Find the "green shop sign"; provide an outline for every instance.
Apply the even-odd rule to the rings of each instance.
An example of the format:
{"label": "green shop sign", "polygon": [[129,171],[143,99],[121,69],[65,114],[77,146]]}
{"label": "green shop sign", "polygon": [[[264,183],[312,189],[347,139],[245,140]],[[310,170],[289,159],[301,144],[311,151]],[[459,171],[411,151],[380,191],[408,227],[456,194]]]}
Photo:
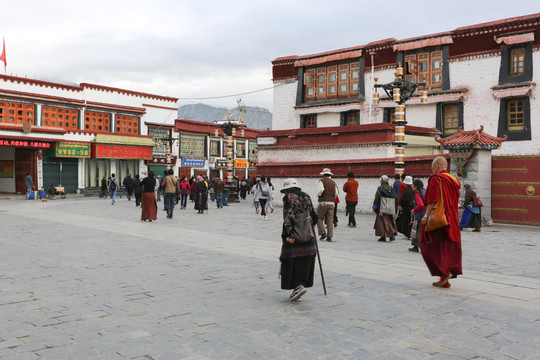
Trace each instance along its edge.
{"label": "green shop sign", "polygon": [[73,158],[90,158],[90,144],[76,143],[62,142],[56,143],[55,154],[56,157]]}

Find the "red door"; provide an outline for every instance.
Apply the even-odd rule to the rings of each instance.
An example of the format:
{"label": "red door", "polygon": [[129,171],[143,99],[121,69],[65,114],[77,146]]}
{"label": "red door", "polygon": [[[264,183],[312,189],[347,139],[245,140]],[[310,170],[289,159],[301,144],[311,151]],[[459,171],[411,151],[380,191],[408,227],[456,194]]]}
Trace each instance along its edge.
{"label": "red door", "polygon": [[35,187],[37,187],[35,168],[35,151],[26,149],[16,149],[15,154],[15,184],[17,193],[26,194],[26,189],[24,186],[24,179],[27,172],[29,172],[34,182]]}
{"label": "red door", "polygon": [[514,156],[502,157],[492,157],[492,217],[495,222],[499,222],[532,225],[540,225],[540,211],[537,210],[540,206],[540,183],[538,180],[540,177],[540,156]]}

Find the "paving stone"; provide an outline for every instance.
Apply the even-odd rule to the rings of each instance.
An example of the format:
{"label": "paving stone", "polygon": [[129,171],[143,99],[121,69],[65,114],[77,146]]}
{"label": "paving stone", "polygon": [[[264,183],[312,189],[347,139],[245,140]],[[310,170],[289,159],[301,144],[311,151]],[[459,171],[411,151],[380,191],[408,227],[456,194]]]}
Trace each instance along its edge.
{"label": "paving stone", "polygon": [[291,290],[280,290],[278,278],[281,220],[275,212],[265,222],[253,214],[250,202],[234,204],[218,212],[213,209],[203,216],[196,216],[193,211],[178,211],[171,222],[161,218],[151,223],[140,223],[140,209],[121,199],[114,208],[99,199],[84,198],[42,203],[29,203],[22,201],[0,201],[4,230],[0,248],[3,260],[0,264],[0,339],[9,347],[0,350],[1,359],[69,358],[102,359],[289,359],[293,353],[297,359],[352,358],[395,359],[540,359],[540,281],[532,269],[537,267],[540,245],[536,228],[498,225],[483,229],[482,233],[463,232],[464,275],[453,281],[450,290],[431,287],[432,280],[420,255],[408,252],[409,242],[400,238],[391,243],[379,244],[373,234],[373,216],[358,214],[356,229],[338,227],[335,232],[336,243],[319,242],[328,295],[324,297],[318,266],[314,285],[298,304],[287,301]]}

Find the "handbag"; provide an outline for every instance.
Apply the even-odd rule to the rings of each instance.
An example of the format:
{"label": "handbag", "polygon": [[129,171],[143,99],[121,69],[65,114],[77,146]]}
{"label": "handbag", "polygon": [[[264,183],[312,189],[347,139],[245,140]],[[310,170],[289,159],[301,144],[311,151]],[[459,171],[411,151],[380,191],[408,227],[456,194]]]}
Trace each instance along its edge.
{"label": "handbag", "polygon": [[381,191],[380,194],[380,214],[387,215],[395,216],[396,215],[395,202],[395,197],[384,196],[388,194],[386,193]]}
{"label": "handbag", "polygon": [[427,222],[425,226],[425,231],[427,232],[435,230],[449,225],[445,212],[445,206],[443,193],[442,188],[442,182],[439,178],[440,192],[439,200],[435,204],[431,211],[431,212],[428,216]]}
{"label": "handbag", "polygon": [[308,209],[305,212],[294,214],[294,225],[290,237],[295,239],[295,244],[302,244],[307,243],[316,239],[315,234],[313,228],[312,220]]}
{"label": "handbag", "polygon": [[475,195],[476,196],[472,196],[473,204],[473,206],[478,207],[483,207],[483,204],[481,200]]}

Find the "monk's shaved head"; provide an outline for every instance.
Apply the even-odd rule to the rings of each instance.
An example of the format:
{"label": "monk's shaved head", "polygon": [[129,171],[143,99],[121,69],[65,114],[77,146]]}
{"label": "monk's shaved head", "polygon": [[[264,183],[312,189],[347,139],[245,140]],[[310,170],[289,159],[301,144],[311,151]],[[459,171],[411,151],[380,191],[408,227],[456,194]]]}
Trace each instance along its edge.
{"label": "monk's shaved head", "polygon": [[439,156],[435,158],[432,163],[432,170],[434,173],[439,172],[443,170],[447,170],[447,161],[444,157],[440,156]]}

